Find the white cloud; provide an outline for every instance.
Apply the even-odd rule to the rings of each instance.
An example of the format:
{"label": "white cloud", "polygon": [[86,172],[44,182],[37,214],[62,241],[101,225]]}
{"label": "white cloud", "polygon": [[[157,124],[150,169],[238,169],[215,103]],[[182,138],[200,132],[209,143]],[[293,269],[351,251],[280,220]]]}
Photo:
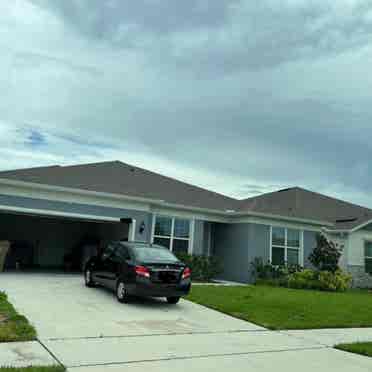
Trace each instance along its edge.
{"label": "white cloud", "polygon": [[[372,87],[370,68],[372,23],[370,17],[372,2],[367,0],[313,1],[208,1],[192,0],[185,5],[175,1],[154,2],[110,1],[84,1],[21,0],[0,4],[0,151],[0,168],[119,159],[233,195],[243,197],[260,190],[270,190],[275,187],[299,185],[325,192],[330,191],[372,205],[370,166],[372,147],[370,143],[372,110],[370,106]],[[32,147],[28,139],[31,129],[43,135],[45,143]]]}

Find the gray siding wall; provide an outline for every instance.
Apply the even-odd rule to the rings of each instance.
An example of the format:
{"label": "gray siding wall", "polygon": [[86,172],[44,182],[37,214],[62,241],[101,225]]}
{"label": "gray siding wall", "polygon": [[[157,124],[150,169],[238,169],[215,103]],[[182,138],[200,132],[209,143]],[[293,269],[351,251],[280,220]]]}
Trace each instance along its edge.
{"label": "gray siding wall", "polygon": [[[269,262],[270,256],[270,225],[252,224],[247,223],[245,224],[213,224],[212,233],[212,254],[218,257],[222,261],[224,268],[222,275],[220,275],[220,279],[242,282],[252,282],[253,278],[251,274],[251,263],[257,257],[262,259],[264,263]],[[316,245],[316,232],[304,231],[304,262],[306,268],[311,266],[308,260],[310,254]]]}
{"label": "gray siding wall", "polygon": [[264,262],[268,262],[270,254],[269,252],[270,246],[270,226],[264,225],[243,223],[241,224],[214,224],[212,231],[213,237],[213,247],[212,254],[216,256],[222,261],[223,267],[223,272],[220,276],[221,279],[242,282],[252,282],[251,269],[251,263],[257,257],[262,258]]}
{"label": "gray siding wall", "polygon": [[249,230],[247,224],[213,224],[213,237],[214,241],[213,250],[213,254],[221,260],[223,265],[223,273],[219,276],[221,279],[241,282],[248,282],[250,277],[248,264],[249,260],[248,251],[248,242]]}
{"label": "gray siding wall", "polygon": [[[151,238],[152,229],[152,225],[153,221],[152,214],[150,213],[139,211],[127,210],[129,211],[125,211],[128,213],[129,218],[132,218],[136,220],[136,229],[135,240],[138,241],[150,242]],[[141,234],[140,232],[140,227],[142,223],[143,221],[144,223],[145,229]]]}
{"label": "gray siding wall", "polygon": [[212,242],[212,223],[208,222],[205,222],[204,225],[203,247],[203,253],[204,255],[208,255],[211,254]]}
{"label": "gray siding wall", "polygon": [[206,221],[196,220],[195,223],[194,233],[194,237],[193,254],[196,255],[208,255],[210,251],[211,237],[211,229],[212,223]]}
{"label": "gray siding wall", "polygon": [[194,235],[193,254],[196,255],[203,255],[204,253],[204,248],[203,250],[204,244],[204,227],[205,223],[204,221],[196,220],[195,222],[194,231]]}
{"label": "gray siding wall", "polygon": [[248,243],[248,254],[249,276],[249,282],[251,282],[255,279],[252,276],[251,264],[257,257],[262,259],[264,263],[269,262],[270,258],[270,226],[266,225],[253,224],[249,224],[248,227],[249,234]]}
{"label": "gray siding wall", "polygon": [[304,243],[303,241],[304,247],[304,267],[311,268],[312,266],[308,259],[313,250],[316,246],[316,238],[317,232],[309,231],[304,231]]}

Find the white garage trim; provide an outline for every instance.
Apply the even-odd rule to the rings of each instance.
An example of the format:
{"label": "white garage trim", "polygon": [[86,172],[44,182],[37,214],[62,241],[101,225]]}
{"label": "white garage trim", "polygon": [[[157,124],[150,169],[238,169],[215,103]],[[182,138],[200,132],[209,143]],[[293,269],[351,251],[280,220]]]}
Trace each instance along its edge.
{"label": "white garage trim", "polygon": [[136,239],[136,220],[134,219],[132,219],[132,223],[129,226],[129,230],[128,235],[129,241],[135,241]]}
{"label": "white garage trim", "polygon": [[116,222],[120,223],[122,219],[112,217],[92,215],[81,214],[47,210],[16,207],[5,205],[0,205],[0,212],[13,212],[23,214],[35,215],[42,216],[74,218],[82,220],[98,221],[107,222]]}

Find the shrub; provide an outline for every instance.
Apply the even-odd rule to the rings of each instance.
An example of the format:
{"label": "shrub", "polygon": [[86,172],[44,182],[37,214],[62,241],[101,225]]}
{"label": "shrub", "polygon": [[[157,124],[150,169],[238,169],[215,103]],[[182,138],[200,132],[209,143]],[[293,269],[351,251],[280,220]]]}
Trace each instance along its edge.
{"label": "shrub", "polygon": [[284,276],[279,278],[263,279],[257,279],[255,283],[257,285],[264,285],[278,287],[288,287],[288,277],[286,276]]}
{"label": "shrub", "polygon": [[280,266],[269,263],[264,264],[262,258],[255,258],[253,262],[251,262],[252,270],[252,278],[255,284],[261,285],[280,286],[287,287],[289,275],[303,270],[302,266],[296,265],[284,265]]}
{"label": "shrub", "polygon": [[318,277],[319,284],[321,289],[329,291],[345,291],[351,287],[352,278],[351,275],[345,273],[339,270],[335,272],[321,271],[319,274],[319,279]]}
{"label": "shrub", "polygon": [[252,271],[251,269],[251,274],[253,278],[253,281],[256,282],[257,280],[261,280],[270,279],[273,277],[273,270],[271,265],[269,264],[264,264],[262,258],[256,257],[251,263]]}
{"label": "shrub", "polygon": [[302,267],[298,265],[273,265],[269,263],[264,264],[262,258],[256,257],[251,264],[252,269],[251,273],[255,282],[265,280],[269,281],[274,280],[282,279],[293,273],[297,272],[302,270]]}
{"label": "shrub", "polygon": [[318,289],[319,285],[317,278],[317,272],[307,269],[301,272],[297,272],[289,275],[288,280],[288,288],[303,289]]}
{"label": "shrub", "polygon": [[337,245],[331,241],[330,241],[322,234],[318,234],[316,238],[317,240],[317,245],[309,257],[309,261],[320,271],[330,271],[334,273],[339,269],[338,264],[341,254],[337,247]]}
{"label": "shrub", "polygon": [[350,288],[352,279],[351,276],[339,270],[335,272],[325,271],[316,271],[307,269],[301,272],[298,272],[290,275],[288,279],[288,287],[298,289],[312,289],[328,291],[345,291]]}
{"label": "shrub", "polygon": [[222,269],[221,263],[216,257],[212,256],[202,256],[183,254],[177,254],[177,257],[182,261],[189,267],[191,268],[192,272],[192,280],[199,281],[206,281],[206,282],[210,281],[214,278],[221,273]]}

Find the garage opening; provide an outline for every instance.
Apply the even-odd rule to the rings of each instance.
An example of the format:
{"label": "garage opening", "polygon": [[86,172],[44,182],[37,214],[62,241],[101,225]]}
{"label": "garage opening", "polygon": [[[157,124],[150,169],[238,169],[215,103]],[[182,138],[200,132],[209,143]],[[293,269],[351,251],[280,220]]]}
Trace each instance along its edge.
{"label": "garage opening", "polygon": [[82,271],[86,260],[91,256],[98,253],[107,242],[113,240],[129,240],[133,224],[131,219],[118,219],[96,220],[58,216],[49,216],[9,213],[0,213],[0,241],[7,241],[9,246],[4,262],[4,271],[21,270],[49,270],[62,270],[68,272]]}

